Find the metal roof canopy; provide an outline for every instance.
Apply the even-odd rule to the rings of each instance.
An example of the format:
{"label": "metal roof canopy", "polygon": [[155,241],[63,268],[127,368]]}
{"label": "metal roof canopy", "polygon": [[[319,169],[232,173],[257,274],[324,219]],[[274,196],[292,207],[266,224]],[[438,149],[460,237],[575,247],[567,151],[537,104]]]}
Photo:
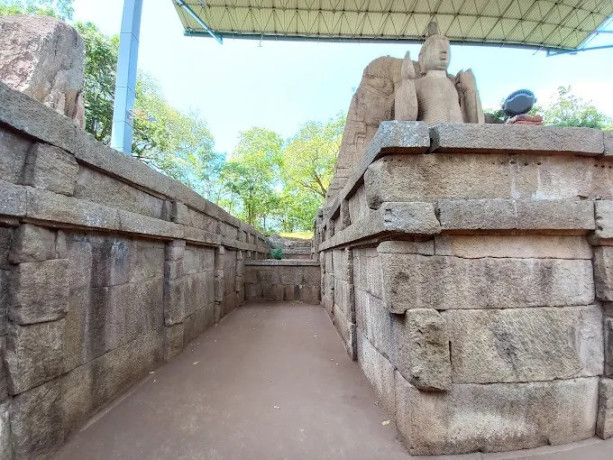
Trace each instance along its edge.
{"label": "metal roof canopy", "polygon": [[605,27],[613,14],[613,0],[337,0],[173,0],[186,34],[193,36],[212,36],[221,42],[221,38],[290,39],[332,41],[416,42],[424,40],[428,24],[433,20],[438,23],[440,31],[455,43],[497,45],[555,50],[581,50],[589,40]]}

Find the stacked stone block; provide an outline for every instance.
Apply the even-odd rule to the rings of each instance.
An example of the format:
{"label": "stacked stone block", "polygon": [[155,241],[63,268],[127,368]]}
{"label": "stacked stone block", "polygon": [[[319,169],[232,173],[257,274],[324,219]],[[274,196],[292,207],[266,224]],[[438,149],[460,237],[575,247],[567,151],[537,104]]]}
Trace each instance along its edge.
{"label": "stacked stone block", "polygon": [[[256,258],[263,257],[269,252],[265,238],[250,227],[177,182],[124,155],[107,148],[82,131],[69,120],[33,100],[0,84],[0,293],[0,459],[45,458],[92,417],[165,360],[179,353],[187,344],[242,301],[244,252]],[[215,281],[218,274],[222,281],[221,297],[217,306]]]}
{"label": "stacked stone block", "polygon": [[321,275],[319,262],[313,260],[295,259],[274,260],[269,259],[259,261],[253,260],[244,262],[245,276],[245,296],[248,301],[273,301],[300,302],[320,305]]}
{"label": "stacked stone block", "polygon": [[349,355],[354,359],[356,358],[357,349],[356,326],[356,315],[354,297],[353,270],[353,255],[351,249],[332,250],[333,277],[334,281],[333,288],[331,318],[341,336],[344,345]]}
{"label": "stacked stone block", "polygon": [[599,402],[597,424],[596,431],[597,435],[605,439],[613,437],[613,302],[613,201],[609,200],[595,202],[596,229],[589,241],[594,245],[594,275],[596,299],[602,303],[604,314],[603,330],[604,336],[604,372],[600,382],[598,393]]}
{"label": "stacked stone block", "polygon": [[383,123],[362,161],[349,176],[343,190],[329,198],[318,221],[320,259],[323,263],[322,296],[324,307],[337,314],[336,302],[344,298],[346,266],[338,255],[350,252],[353,262],[352,284],[358,361],[387,411],[395,415],[397,426],[411,454],[432,455],[513,450],[581,440],[597,434],[604,439],[613,435],[612,395],[613,265],[613,186],[603,133],[599,130],[442,125],[427,129],[420,123]]}

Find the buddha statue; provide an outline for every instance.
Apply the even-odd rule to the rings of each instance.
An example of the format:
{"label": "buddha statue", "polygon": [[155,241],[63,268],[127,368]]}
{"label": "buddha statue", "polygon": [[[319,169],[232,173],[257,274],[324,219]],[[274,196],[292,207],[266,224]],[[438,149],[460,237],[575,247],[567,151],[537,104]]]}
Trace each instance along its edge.
{"label": "buddha statue", "polygon": [[450,45],[449,40],[438,32],[438,28],[435,23],[431,23],[429,27],[430,36],[425,41],[420,51],[417,64],[412,61],[408,52],[405,57],[402,64],[400,85],[396,88],[395,101],[395,120],[413,121],[417,120],[426,122],[429,126],[441,123],[484,123],[484,118],[474,76],[471,70],[461,71],[454,77],[447,73],[450,60]]}

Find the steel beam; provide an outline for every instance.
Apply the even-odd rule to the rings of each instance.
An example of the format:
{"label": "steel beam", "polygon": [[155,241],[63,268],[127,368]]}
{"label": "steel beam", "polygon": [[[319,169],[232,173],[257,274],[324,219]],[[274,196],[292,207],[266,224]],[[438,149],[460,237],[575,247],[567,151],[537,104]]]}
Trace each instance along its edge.
{"label": "steel beam", "polygon": [[137,66],[139,46],[139,40],[142,10],[142,0],[124,0],[117,71],[111,143],[111,147],[127,155],[132,155],[133,127],[133,111],[136,94]]}
{"label": "steel beam", "polygon": [[213,38],[220,44],[223,44],[223,36],[219,35],[208,26],[184,0],[176,0],[177,5],[181,7],[188,14],[204,29],[204,33],[211,36]]}

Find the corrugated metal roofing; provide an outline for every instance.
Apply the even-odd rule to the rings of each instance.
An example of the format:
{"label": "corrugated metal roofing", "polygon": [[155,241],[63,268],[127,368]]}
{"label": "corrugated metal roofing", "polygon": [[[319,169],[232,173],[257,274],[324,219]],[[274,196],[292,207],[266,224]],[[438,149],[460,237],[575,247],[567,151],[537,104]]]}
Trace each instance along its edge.
{"label": "corrugated metal roofing", "polygon": [[[436,21],[441,32],[453,42],[506,45],[566,49],[576,49],[613,14],[613,0],[564,0],[560,1],[532,0],[264,0],[182,0],[214,33],[226,37],[329,40],[394,41],[422,41],[430,21]],[[205,28],[182,7],[177,0],[173,0],[187,35],[207,34]]]}

